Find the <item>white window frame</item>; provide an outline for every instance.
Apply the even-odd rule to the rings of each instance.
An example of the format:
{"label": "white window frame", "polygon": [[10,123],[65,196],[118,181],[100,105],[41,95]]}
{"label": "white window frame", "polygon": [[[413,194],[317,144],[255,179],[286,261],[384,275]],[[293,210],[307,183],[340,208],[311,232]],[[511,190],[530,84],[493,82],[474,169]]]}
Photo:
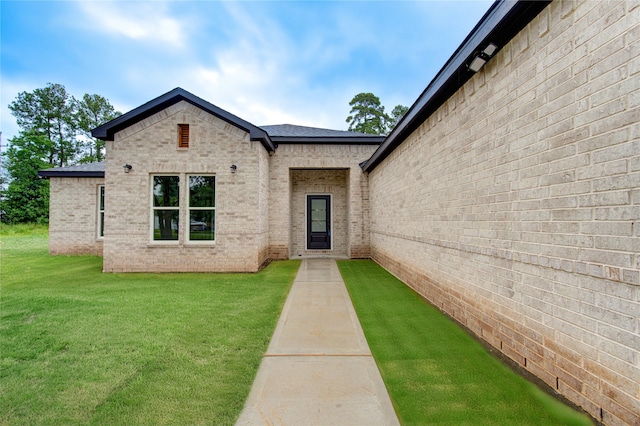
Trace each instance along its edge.
{"label": "white window frame", "polygon": [[[185,183],[186,187],[185,193],[186,197],[186,213],[185,215],[187,224],[186,241],[190,244],[200,244],[204,245],[209,244],[214,244],[216,240],[216,217],[217,195],[217,180],[215,174],[199,173],[191,173],[186,175]],[[214,207],[191,207],[190,202],[190,178],[195,176],[210,177],[214,177]],[[213,211],[213,227],[214,239],[210,240],[205,240],[191,239],[191,211]]]}
{"label": "white window frame", "polygon": [[101,185],[98,185],[97,190],[97,230],[96,228],[97,235],[97,239],[101,240],[104,239],[104,228],[105,206],[105,184]]}
{"label": "white window frame", "polygon": [[[181,208],[183,197],[182,183],[184,180],[182,174],[170,173],[155,173],[150,175],[149,181],[150,183],[149,199],[150,207],[150,240],[152,244],[161,245],[169,244],[170,245],[178,245],[182,239],[181,224],[182,219]],[[178,206],[162,206],[156,207],[154,204],[154,177],[178,177]],[[155,239],[155,212],[158,210],[173,210],[178,211],[178,218],[177,222],[178,230],[178,238],[174,240]]]}

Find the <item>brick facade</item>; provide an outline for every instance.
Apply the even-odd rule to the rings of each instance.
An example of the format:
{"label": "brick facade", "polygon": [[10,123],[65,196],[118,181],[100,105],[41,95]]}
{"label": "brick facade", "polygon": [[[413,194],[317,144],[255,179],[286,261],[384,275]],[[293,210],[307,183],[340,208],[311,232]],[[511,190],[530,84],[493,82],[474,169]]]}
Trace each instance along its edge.
{"label": "brick facade", "polygon": [[[109,207],[105,222],[104,272],[163,271],[256,271],[267,261],[268,251],[267,221],[264,217],[268,200],[268,154],[259,142],[251,142],[247,133],[186,102],[182,101],[117,133],[114,141],[107,141],[106,182],[106,203]],[[182,183],[179,205],[187,206],[186,181],[188,174],[216,175],[216,241],[211,243],[189,242],[183,232],[178,242],[151,241],[151,183],[152,176],[178,174]],[[178,124],[190,124],[190,148],[177,148]],[[188,227],[186,210],[181,210],[181,229]],[[134,168],[128,173],[123,172],[123,164],[131,164]],[[231,174],[230,165],[237,165],[237,171]]]}
{"label": "brick facade", "polygon": [[640,130],[640,2],[561,1],[552,3],[369,174],[372,257],[449,315],[605,424],[640,424]]}
{"label": "brick facade", "polygon": [[103,249],[103,242],[98,233],[98,207],[99,187],[104,184],[104,178],[50,178],[50,204],[49,249],[51,254],[81,254],[102,255]]}

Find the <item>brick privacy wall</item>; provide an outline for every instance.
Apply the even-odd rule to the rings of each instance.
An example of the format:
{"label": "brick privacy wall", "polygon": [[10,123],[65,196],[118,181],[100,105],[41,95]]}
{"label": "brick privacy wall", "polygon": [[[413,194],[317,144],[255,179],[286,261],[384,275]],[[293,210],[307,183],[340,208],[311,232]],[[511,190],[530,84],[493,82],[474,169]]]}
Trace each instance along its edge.
{"label": "brick privacy wall", "polygon": [[[292,256],[305,255],[329,255],[343,257],[348,257],[348,221],[347,194],[348,170],[291,170],[290,175],[292,188],[291,193],[291,224],[292,248],[291,252]],[[331,195],[331,218],[332,250],[306,250],[306,227],[307,223],[306,202],[306,195]]]}
{"label": "brick privacy wall", "polygon": [[285,259],[298,255],[292,249],[295,244],[298,248],[304,245],[304,234],[293,237],[292,211],[296,208],[305,209],[304,205],[296,207],[293,205],[292,184],[290,171],[294,169],[344,169],[347,174],[346,180],[347,217],[346,254],[350,257],[369,257],[369,238],[368,219],[369,201],[367,176],[360,171],[359,163],[370,157],[378,146],[372,145],[293,144],[281,144],[269,160],[269,254],[271,259]]}
{"label": "brick privacy wall", "polygon": [[[105,221],[104,272],[233,271],[256,271],[265,263],[268,253],[268,235],[264,218],[267,188],[261,180],[267,180],[267,155],[259,142],[251,142],[247,133],[185,102],[180,102],[116,134],[115,142],[107,142],[106,179],[105,203],[108,207]],[[187,206],[186,174],[216,174],[216,243],[187,242],[186,235],[181,234],[179,243],[159,242],[151,240],[151,178],[152,174],[179,174],[182,183],[180,205]],[[190,148],[182,149],[177,147],[178,124],[190,124]],[[188,229],[188,218],[185,210],[181,210],[180,229]],[[122,167],[127,163],[134,166],[130,173],[125,174]],[[233,164],[237,165],[237,172],[232,174],[229,167]]]}
{"label": "brick privacy wall", "polygon": [[640,42],[640,2],[553,2],[369,175],[372,257],[448,314],[604,424],[640,424]]}
{"label": "brick privacy wall", "polygon": [[102,255],[103,249],[103,242],[98,236],[98,187],[104,183],[104,178],[50,178],[50,214],[49,237],[49,250],[51,254],[81,254]]}

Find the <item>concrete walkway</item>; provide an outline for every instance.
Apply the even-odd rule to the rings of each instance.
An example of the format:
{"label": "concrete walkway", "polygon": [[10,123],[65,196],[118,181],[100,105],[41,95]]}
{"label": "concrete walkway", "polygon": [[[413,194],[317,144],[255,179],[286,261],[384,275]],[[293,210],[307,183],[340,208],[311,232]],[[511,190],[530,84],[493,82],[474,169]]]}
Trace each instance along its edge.
{"label": "concrete walkway", "polygon": [[380,374],[373,359],[336,263],[334,259],[304,259],[298,272],[266,354],[260,366],[248,399],[236,425],[395,425],[399,424]]}

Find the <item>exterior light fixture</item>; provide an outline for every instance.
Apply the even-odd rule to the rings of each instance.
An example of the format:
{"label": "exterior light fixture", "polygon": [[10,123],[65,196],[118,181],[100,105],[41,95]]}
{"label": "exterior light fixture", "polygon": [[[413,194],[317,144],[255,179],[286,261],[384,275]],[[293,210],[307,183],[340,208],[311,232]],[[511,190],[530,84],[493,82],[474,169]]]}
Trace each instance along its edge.
{"label": "exterior light fixture", "polygon": [[236,173],[237,169],[237,166],[234,164],[230,166],[231,173]]}
{"label": "exterior light fixture", "polygon": [[131,171],[132,167],[130,164],[126,164],[123,166],[124,170],[125,173],[129,173]]}
{"label": "exterior light fixture", "polygon": [[491,43],[486,46],[483,50],[476,53],[471,61],[468,66],[468,69],[474,73],[479,71],[493,55],[498,49],[497,45]]}

